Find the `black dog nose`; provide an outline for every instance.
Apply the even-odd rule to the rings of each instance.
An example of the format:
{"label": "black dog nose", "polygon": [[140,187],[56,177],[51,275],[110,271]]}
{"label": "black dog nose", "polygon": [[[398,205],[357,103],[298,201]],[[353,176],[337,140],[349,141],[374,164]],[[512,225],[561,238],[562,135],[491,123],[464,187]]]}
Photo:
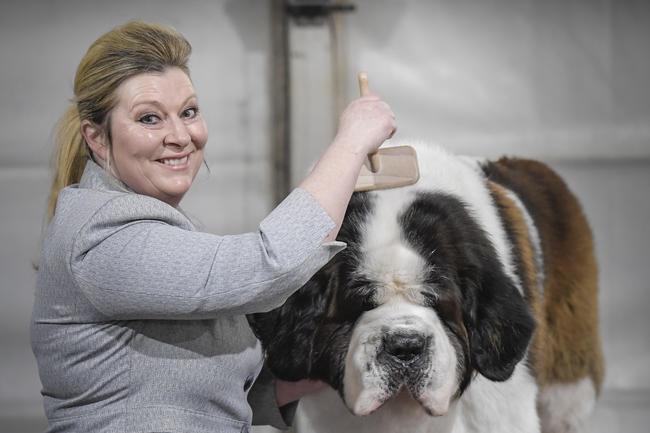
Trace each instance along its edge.
{"label": "black dog nose", "polygon": [[417,334],[410,334],[399,333],[390,335],[384,337],[384,351],[391,356],[403,362],[409,362],[419,357],[423,353],[426,341],[423,335]]}

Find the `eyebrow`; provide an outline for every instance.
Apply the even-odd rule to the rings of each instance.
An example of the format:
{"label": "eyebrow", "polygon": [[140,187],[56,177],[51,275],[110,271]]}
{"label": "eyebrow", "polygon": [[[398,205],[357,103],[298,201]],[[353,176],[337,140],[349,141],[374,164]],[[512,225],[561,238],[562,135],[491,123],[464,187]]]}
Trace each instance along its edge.
{"label": "eyebrow", "polygon": [[[146,100],[139,101],[134,104],[130,107],[130,111],[134,110],[134,109],[140,105],[146,105],[148,104],[156,106],[162,110],[163,106],[158,100],[150,100],[146,99]],[[188,102],[189,101],[194,98],[197,98],[197,95],[193,93],[185,99],[181,105],[181,106],[185,106]]]}

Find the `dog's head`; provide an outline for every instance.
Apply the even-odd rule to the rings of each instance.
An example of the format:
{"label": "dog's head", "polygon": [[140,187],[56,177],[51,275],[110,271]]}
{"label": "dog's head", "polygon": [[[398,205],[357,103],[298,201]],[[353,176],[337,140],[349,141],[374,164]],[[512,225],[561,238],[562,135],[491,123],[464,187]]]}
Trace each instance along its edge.
{"label": "dog's head", "polygon": [[407,393],[431,415],[441,415],[447,412],[450,402],[461,395],[477,372],[494,381],[506,380],[524,355],[532,335],[534,323],[528,307],[511,276],[506,271],[489,235],[463,200],[447,193],[414,191],[406,196],[393,192],[354,193],[339,236],[348,246],[278,310],[253,316],[251,322],[267,351],[269,367],[278,376],[289,381],[307,377],[324,380],[339,392],[349,409],[356,415],[368,415],[398,393]]}

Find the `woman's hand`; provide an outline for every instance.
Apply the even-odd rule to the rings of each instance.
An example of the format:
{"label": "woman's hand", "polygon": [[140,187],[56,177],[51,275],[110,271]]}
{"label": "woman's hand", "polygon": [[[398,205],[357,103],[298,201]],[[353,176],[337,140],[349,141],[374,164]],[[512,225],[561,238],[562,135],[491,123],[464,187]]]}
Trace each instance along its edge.
{"label": "woman's hand", "polygon": [[315,165],[312,171],[303,181],[300,186],[312,195],[329,215],[335,223],[335,228],[323,241],[331,241],[335,239],[341,225],[350,198],[353,191],[362,165],[370,153],[374,153],[383,142],[392,136],[396,129],[395,117],[388,104],[372,93],[351,102],[340,117],[339,128],[334,140]]}
{"label": "woman's hand", "polygon": [[307,379],[294,382],[285,381],[277,379],[275,381],[275,386],[276,400],[279,407],[294,401],[298,400],[303,396],[317,392],[327,387],[327,384],[321,381],[313,380],[307,380]]}
{"label": "woman's hand", "polygon": [[396,129],[395,116],[388,104],[372,93],[351,102],[341,115],[339,121],[339,127],[333,144],[345,146],[350,151],[364,156],[375,151],[382,143],[393,135]]}

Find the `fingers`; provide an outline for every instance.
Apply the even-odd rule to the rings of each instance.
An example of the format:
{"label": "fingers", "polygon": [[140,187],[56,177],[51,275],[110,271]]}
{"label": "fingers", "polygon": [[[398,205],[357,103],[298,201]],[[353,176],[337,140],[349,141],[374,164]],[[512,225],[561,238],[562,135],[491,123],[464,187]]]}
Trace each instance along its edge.
{"label": "fingers", "polygon": [[350,103],[349,107],[360,106],[366,106],[372,109],[380,110],[387,113],[391,118],[395,119],[395,115],[390,106],[378,96],[374,94],[369,94],[371,95],[364,96],[354,100]]}
{"label": "fingers", "polygon": [[339,120],[339,125],[337,137],[342,138],[349,142],[356,152],[372,153],[386,140],[393,136],[396,130],[396,117],[390,106],[377,95],[371,93],[354,100],[353,100],[343,112]]}
{"label": "fingers", "polygon": [[397,126],[394,126],[387,139],[391,139],[394,135],[397,130]]}

